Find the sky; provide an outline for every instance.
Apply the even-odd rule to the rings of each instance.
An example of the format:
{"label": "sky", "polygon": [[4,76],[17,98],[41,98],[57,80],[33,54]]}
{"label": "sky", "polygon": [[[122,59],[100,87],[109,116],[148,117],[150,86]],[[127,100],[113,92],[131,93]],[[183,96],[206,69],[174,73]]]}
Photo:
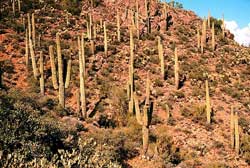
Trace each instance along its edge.
{"label": "sky", "polygon": [[[199,0],[175,0],[178,2],[182,3],[185,10],[186,9],[191,10],[201,17],[207,16],[209,10],[211,14],[211,15],[216,18],[222,18],[222,14],[224,14],[225,21],[226,27],[229,31],[235,35],[235,39],[237,42],[246,46],[250,46],[250,0],[211,0],[207,1]],[[169,2],[169,0],[166,1]]]}

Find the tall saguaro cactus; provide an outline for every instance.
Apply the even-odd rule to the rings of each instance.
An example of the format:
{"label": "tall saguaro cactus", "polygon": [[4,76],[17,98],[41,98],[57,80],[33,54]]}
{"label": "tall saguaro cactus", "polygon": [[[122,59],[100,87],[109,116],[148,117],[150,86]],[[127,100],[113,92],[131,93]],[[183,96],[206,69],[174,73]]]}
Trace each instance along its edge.
{"label": "tall saguaro cactus", "polygon": [[136,23],[136,29],[137,39],[140,39],[140,34],[139,21],[139,5],[138,0],[136,0],[136,11],[135,15]]}
{"label": "tall saguaro cactus", "polygon": [[71,56],[70,57],[67,63],[67,70],[65,84],[65,88],[68,88],[70,84],[71,74],[72,61]]}
{"label": "tall saguaro cactus", "polygon": [[117,39],[120,43],[121,40],[120,33],[120,18],[119,11],[117,8],[117,17],[116,15],[117,23]]}
{"label": "tall saguaro cactus", "polygon": [[212,24],[212,31],[211,29],[212,33],[212,49],[214,52],[215,48],[215,35],[214,22]]}
{"label": "tall saguaro cactus", "polygon": [[236,149],[235,150],[236,154],[238,155],[240,151],[239,132],[238,116],[238,112],[237,111],[236,112],[234,107],[231,107],[230,125],[231,142],[231,147]]}
{"label": "tall saguaro cactus", "polygon": [[137,121],[141,126],[142,124],[142,130],[143,148],[143,154],[146,155],[147,153],[149,142],[149,127],[152,115],[152,111],[149,110],[151,110],[150,101],[150,85],[149,72],[147,75],[146,92],[146,99],[145,104],[143,108],[143,114],[141,114],[138,100],[136,95],[134,95],[135,106],[136,112],[136,117]]}
{"label": "tall saguaro cactus", "polygon": [[202,29],[202,33],[203,39],[202,37],[203,43],[203,45],[206,44],[206,29],[207,31],[206,24],[206,18],[204,18],[203,21]]}
{"label": "tall saguaro cactus", "polygon": [[200,49],[201,45],[201,41],[200,32],[198,28],[197,33],[197,45],[198,51]]}
{"label": "tall saguaro cactus", "polygon": [[58,86],[57,75],[55,62],[54,53],[53,47],[51,44],[49,47],[49,54],[51,67],[52,81],[52,82],[54,89],[58,89]]}
{"label": "tall saguaro cactus", "polygon": [[36,35],[35,22],[35,16],[33,12],[32,14],[32,38],[34,47],[36,47]]}
{"label": "tall saguaro cactus", "polygon": [[165,78],[165,72],[164,59],[163,50],[163,46],[161,42],[161,39],[158,35],[157,39],[158,37],[158,51],[160,63],[161,69],[161,74],[164,81]]}
{"label": "tall saguaro cactus", "polygon": [[28,31],[26,28],[25,33],[25,58],[26,66],[28,69],[29,63],[29,42],[28,35]]}
{"label": "tall saguaro cactus", "polygon": [[60,37],[58,32],[56,35],[56,44],[57,50],[58,66],[58,74],[59,78],[58,76],[59,82],[59,103],[64,109],[65,107],[65,96],[64,94],[65,90],[64,86],[63,71],[63,61],[61,52]]}
{"label": "tall saguaro cactus", "polygon": [[45,89],[44,83],[45,85],[44,78],[44,62],[43,53],[44,52],[40,51],[40,62],[39,60],[40,64],[40,91],[41,95],[44,95]]}
{"label": "tall saguaro cactus", "polygon": [[175,83],[175,89],[178,90],[179,88],[179,66],[178,57],[177,48],[175,48],[175,54],[174,61],[175,65],[174,63],[174,69]]}
{"label": "tall saguaro cactus", "polygon": [[211,109],[210,98],[209,91],[208,80],[205,81],[206,89],[206,106],[207,120],[207,124],[210,124],[211,122]]}
{"label": "tall saguaro cactus", "polygon": [[132,113],[134,112],[134,101],[133,97],[134,93],[133,95],[134,89],[134,46],[133,31],[132,27],[130,27],[130,58],[129,73],[129,80],[130,92],[129,107],[129,112]]}
{"label": "tall saguaro cactus", "polygon": [[207,21],[208,29],[212,28],[211,27],[211,23],[210,25],[211,21],[211,18],[210,11],[208,11],[208,16]]}
{"label": "tall saguaro cactus", "polygon": [[222,16],[222,26],[221,24],[222,31],[222,35],[224,39],[225,36],[225,27],[224,14]]}
{"label": "tall saguaro cactus", "polygon": [[84,55],[84,39],[82,34],[82,38],[78,37],[78,46],[79,50],[78,48],[79,56],[79,69],[80,75],[79,73],[80,77],[80,99],[81,105],[82,117],[85,118],[87,117],[86,110],[86,104],[85,87],[85,80],[84,78],[85,76],[84,63],[85,65],[84,60],[85,62]]}
{"label": "tall saguaro cactus", "polygon": [[104,48],[105,56],[109,55],[108,54],[108,50],[107,37],[106,26],[106,22],[103,23],[104,31]]}

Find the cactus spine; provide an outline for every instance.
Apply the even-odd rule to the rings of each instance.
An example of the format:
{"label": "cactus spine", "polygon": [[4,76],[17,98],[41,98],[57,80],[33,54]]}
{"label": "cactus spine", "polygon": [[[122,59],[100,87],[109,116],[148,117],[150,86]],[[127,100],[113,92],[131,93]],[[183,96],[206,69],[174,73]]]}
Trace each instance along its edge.
{"label": "cactus spine", "polygon": [[40,51],[40,89],[41,95],[44,95],[45,90],[44,81],[44,62],[43,53],[44,52]]}
{"label": "cactus spine", "polygon": [[175,89],[178,90],[179,88],[179,66],[178,59],[177,48],[175,48],[175,53],[174,64],[175,62],[174,67],[174,73],[175,75],[174,74],[175,78]]}
{"label": "cactus spine", "polygon": [[150,121],[152,116],[152,112],[150,110],[150,85],[149,72],[147,75],[146,92],[146,99],[145,104],[143,108],[143,114],[141,114],[137,97],[138,96],[134,95],[135,106],[136,112],[136,117],[137,121],[141,126],[142,124],[142,130],[143,148],[143,154],[145,155],[147,153],[149,142],[149,129]]}
{"label": "cactus spine", "polygon": [[134,93],[133,95],[134,89],[134,45],[133,34],[133,30],[131,26],[130,29],[130,60],[129,73],[129,77],[130,91],[129,112],[132,113],[134,112],[134,101],[133,97]]}
{"label": "cactus spine", "polygon": [[120,43],[121,40],[120,33],[120,19],[119,12],[117,9],[117,39]]}
{"label": "cactus spine", "polygon": [[87,117],[86,110],[86,105],[85,88],[85,79],[84,81],[85,74],[85,70],[84,63],[85,65],[84,60],[85,62],[84,55],[84,41],[83,34],[80,41],[80,37],[78,37],[79,56],[79,64],[80,80],[80,98],[82,114],[82,117],[85,118]]}
{"label": "cactus spine", "polygon": [[72,61],[71,57],[70,57],[67,63],[67,70],[65,84],[65,88],[68,88],[70,84],[71,74]]}
{"label": "cactus spine", "polygon": [[107,38],[106,26],[106,22],[103,23],[104,29],[104,48],[105,56],[109,55],[108,54],[108,51]]}
{"label": "cactus spine", "polygon": [[212,49],[214,52],[215,48],[215,34],[214,25],[214,21],[212,24]]}
{"label": "cactus spine", "polygon": [[29,44],[28,40],[29,42],[28,37],[28,31],[26,28],[25,33],[25,60],[27,68],[28,68],[29,64]]}
{"label": "cactus spine", "polygon": [[32,37],[34,48],[36,47],[36,36],[35,23],[35,17],[33,12],[32,14]]}
{"label": "cactus spine", "polygon": [[238,117],[238,113],[236,110],[234,118],[235,130],[235,151],[237,155],[239,154],[240,150],[239,136],[239,132]]}
{"label": "cactus spine", "polygon": [[50,60],[51,68],[52,78],[52,82],[54,89],[58,89],[58,86],[57,75],[55,61],[53,47],[51,44],[49,47],[49,52]]}
{"label": "cactus spine", "polygon": [[165,78],[165,74],[164,59],[163,50],[163,46],[161,42],[161,39],[158,35],[157,39],[158,37],[158,51],[160,62],[161,70],[161,74],[164,81]]}
{"label": "cactus spine", "polygon": [[210,124],[211,122],[211,109],[210,98],[209,91],[208,80],[205,81],[206,89],[206,106],[207,120],[207,124]]}
{"label": "cactus spine", "polygon": [[30,14],[27,15],[28,19],[28,32],[29,38],[28,36],[29,42],[30,54],[31,56],[32,66],[34,78],[37,78],[39,75],[36,63],[35,55],[34,51],[33,44],[31,37],[31,27],[30,18]]}
{"label": "cactus spine", "polygon": [[234,113],[234,108],[232,105],[231,109],[230,122],[230,127],[231,141],[231,147],[234,148],[235,142],[235,132],[234,117],[235,114]]}
{"label": "cactus spine", "polygon": [[64,86],[63,71],[63,61],[61,52],[60,39],[59,33],[57,33],[56,36],[56,42],[57,50],[58,66],[58,74],[59,78],[58,76],[59,82],[59,103],[64,109],[65,105],[65,101],[64,88],[65,90]]}

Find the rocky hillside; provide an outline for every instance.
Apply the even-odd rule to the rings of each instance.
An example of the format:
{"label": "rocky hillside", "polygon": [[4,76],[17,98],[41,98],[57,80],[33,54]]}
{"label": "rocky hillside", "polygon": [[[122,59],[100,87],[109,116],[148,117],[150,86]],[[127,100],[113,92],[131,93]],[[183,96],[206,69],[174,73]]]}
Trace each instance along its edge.
{"label": "rocky hillside", "polygon": [[[40,1],[22,0],[14,3],[7,1],[1,2],[0,21],[0,123],[1,127],[0,150],[0,167],[28,167],[32,166],[45,167],[123,167],[143,168],[150,167],[205,167],[209,168],[226,167],[248,167],[250,162],[250,49],[238,45],[233,39],[233,35],[223,27],[223,21],[212,17],[200,18],[193,12],[182,9],[179,3],[165,3],[154,0],[104,0],[74,1],[63,0],[57,1],[48,0]],[[35,125],[31,129],[26,126]],[[9,131],[17,133],[9,135]]]}

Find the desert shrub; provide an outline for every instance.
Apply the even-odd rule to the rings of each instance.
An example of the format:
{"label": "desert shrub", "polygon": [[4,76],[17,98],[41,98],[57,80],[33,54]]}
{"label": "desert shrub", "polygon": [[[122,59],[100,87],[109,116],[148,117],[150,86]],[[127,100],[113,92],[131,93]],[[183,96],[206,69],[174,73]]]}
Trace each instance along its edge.
{"label": "desert shrub", "polygon": [[191,118],[194,122],[206,123],[206,106],[204,105],[194,105],[190,107],[183,107],[180,111],[182,116],[183,115],[185,117]]}

